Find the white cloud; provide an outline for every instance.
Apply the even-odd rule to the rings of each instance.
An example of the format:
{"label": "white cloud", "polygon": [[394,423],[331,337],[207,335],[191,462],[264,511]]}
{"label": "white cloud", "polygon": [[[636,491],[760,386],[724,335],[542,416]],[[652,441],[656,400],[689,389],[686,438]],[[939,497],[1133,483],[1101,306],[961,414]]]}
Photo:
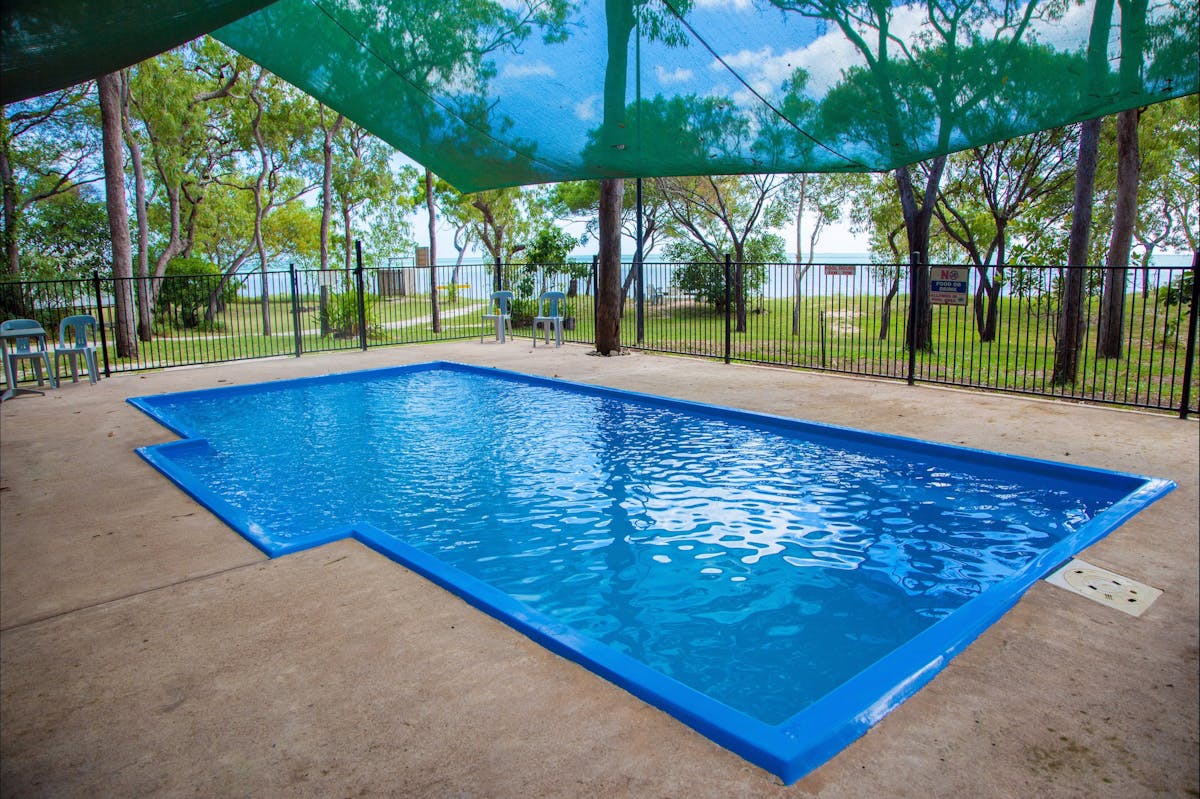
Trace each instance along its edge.
{"label": "white cloud", "polygon": [[556,72],[552,66],[544,62],[535,62],[531,63],[510,63],[505,65],[500,75],[501,79],[510,79],[515,80],[530,77],[556,77]]}
{"label": "white cloud", "polygon": [[693,70],[682,68],[676,68],[675,70],[669,71],[661,65],[655,65],[655,75],[661,85],[666,86],[673,84],[688,82],[693,79],[694,75]]}
{"label": "white cloud", "polygon": [[707,9],[730,9],[740,11],[745,10],[751,7],[751,0],[695,0],[696,7]]}
{"label": "white cloud", "polygon": [[600,94],[595,94],[574,105],[574,110],[575,116],[579,119],[585,121],[591,121],[597,118],[598,105],[600,98]]}

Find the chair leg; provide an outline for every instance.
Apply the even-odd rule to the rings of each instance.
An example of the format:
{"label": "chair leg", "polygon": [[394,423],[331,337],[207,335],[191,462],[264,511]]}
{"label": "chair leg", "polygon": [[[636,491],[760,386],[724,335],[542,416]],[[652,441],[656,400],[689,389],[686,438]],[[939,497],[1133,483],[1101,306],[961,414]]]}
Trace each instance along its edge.
{"label": "chair leg", "polygon": [[94,352],[90,351],[85,353],[85,358],[87,362],[89,377],[90,384],[96,384],[99,378],[97,360]]}
{"label": "chair leg", "polygon": [[58,388],[58,382],[55,368],[51,361],[47,352],[43,351],[42,356],[46,366],[47,374],[50,384],[52,388]]}

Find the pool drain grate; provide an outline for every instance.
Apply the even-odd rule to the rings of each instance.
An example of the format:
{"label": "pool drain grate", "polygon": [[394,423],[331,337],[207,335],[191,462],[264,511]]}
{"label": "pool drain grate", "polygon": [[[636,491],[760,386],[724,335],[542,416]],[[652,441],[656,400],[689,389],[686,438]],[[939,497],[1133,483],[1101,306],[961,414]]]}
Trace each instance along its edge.
{"label": "pool drain grate", "polygon": [[1141,615],[1163,592],[1158,589],[1111,572],[1078,559],[1073,559],[1046,578],[1047,582],[1078,594],[1136,617]]}

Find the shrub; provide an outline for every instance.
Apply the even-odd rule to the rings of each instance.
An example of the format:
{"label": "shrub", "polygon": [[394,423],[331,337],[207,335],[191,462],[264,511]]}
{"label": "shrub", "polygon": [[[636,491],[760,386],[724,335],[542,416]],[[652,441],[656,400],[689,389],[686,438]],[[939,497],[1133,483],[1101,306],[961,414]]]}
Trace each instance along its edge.
{"label": "shrub", "polygon": [[[331,333],[336,338],[350,338],[359,336],[359,313],[357,291],[348,291],[332,294],[329,299],[329,317]],[[368,293],[364,298],[365,319],[368,336],[378,332],[379,326],[377,307],[377,297]]]}
{"label": "shrub", "polygon": [[208,309],[214,291],[220,287],[216,302],[219,310],[236,298],[237,286],[230,281],[221,286],[222,270],[216,265],[197,258],[175,258],[168,263],[157,299],[156,309],[159,314],[166,314],[184,328],[195,328],[201,325],[203,311]]}

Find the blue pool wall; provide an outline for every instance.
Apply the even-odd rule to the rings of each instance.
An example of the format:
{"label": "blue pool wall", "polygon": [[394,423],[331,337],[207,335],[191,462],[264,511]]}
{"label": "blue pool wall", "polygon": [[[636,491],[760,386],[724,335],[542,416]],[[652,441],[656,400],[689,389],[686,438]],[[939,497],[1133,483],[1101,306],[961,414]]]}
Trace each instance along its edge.
{"label": "blue pool wall", "polygon": [[[830,759],[932,679],[954,657],[1011,608],[1030,586],[1176,486],[1170,481],[813,422],[491,368],[440,361],[378,369],[130,398],[129,402],[183,439],[137,449],[140,456],[271,558],[350,538],[417,572],[552,651],[579,664],[681,720],[705,736],[791,784]],[[530,608],[499,590],[365,523],[352,523],[303,537],[278,536],[208,489],[171,456],[181,452],[212,447],[170,416],[162,406],[183,401],[287,389],[295,385],[374,380],[392,375],[442,369],[663,407],[825,441],[850,442],[867,451],[899,448],[944,462],[968,463],[977,473],[1034,475],[1048,484],[1101,486],[1127,495],[1048,549],[1008,579],[993,586],[784,722],[772,726],[735,710]]]}

